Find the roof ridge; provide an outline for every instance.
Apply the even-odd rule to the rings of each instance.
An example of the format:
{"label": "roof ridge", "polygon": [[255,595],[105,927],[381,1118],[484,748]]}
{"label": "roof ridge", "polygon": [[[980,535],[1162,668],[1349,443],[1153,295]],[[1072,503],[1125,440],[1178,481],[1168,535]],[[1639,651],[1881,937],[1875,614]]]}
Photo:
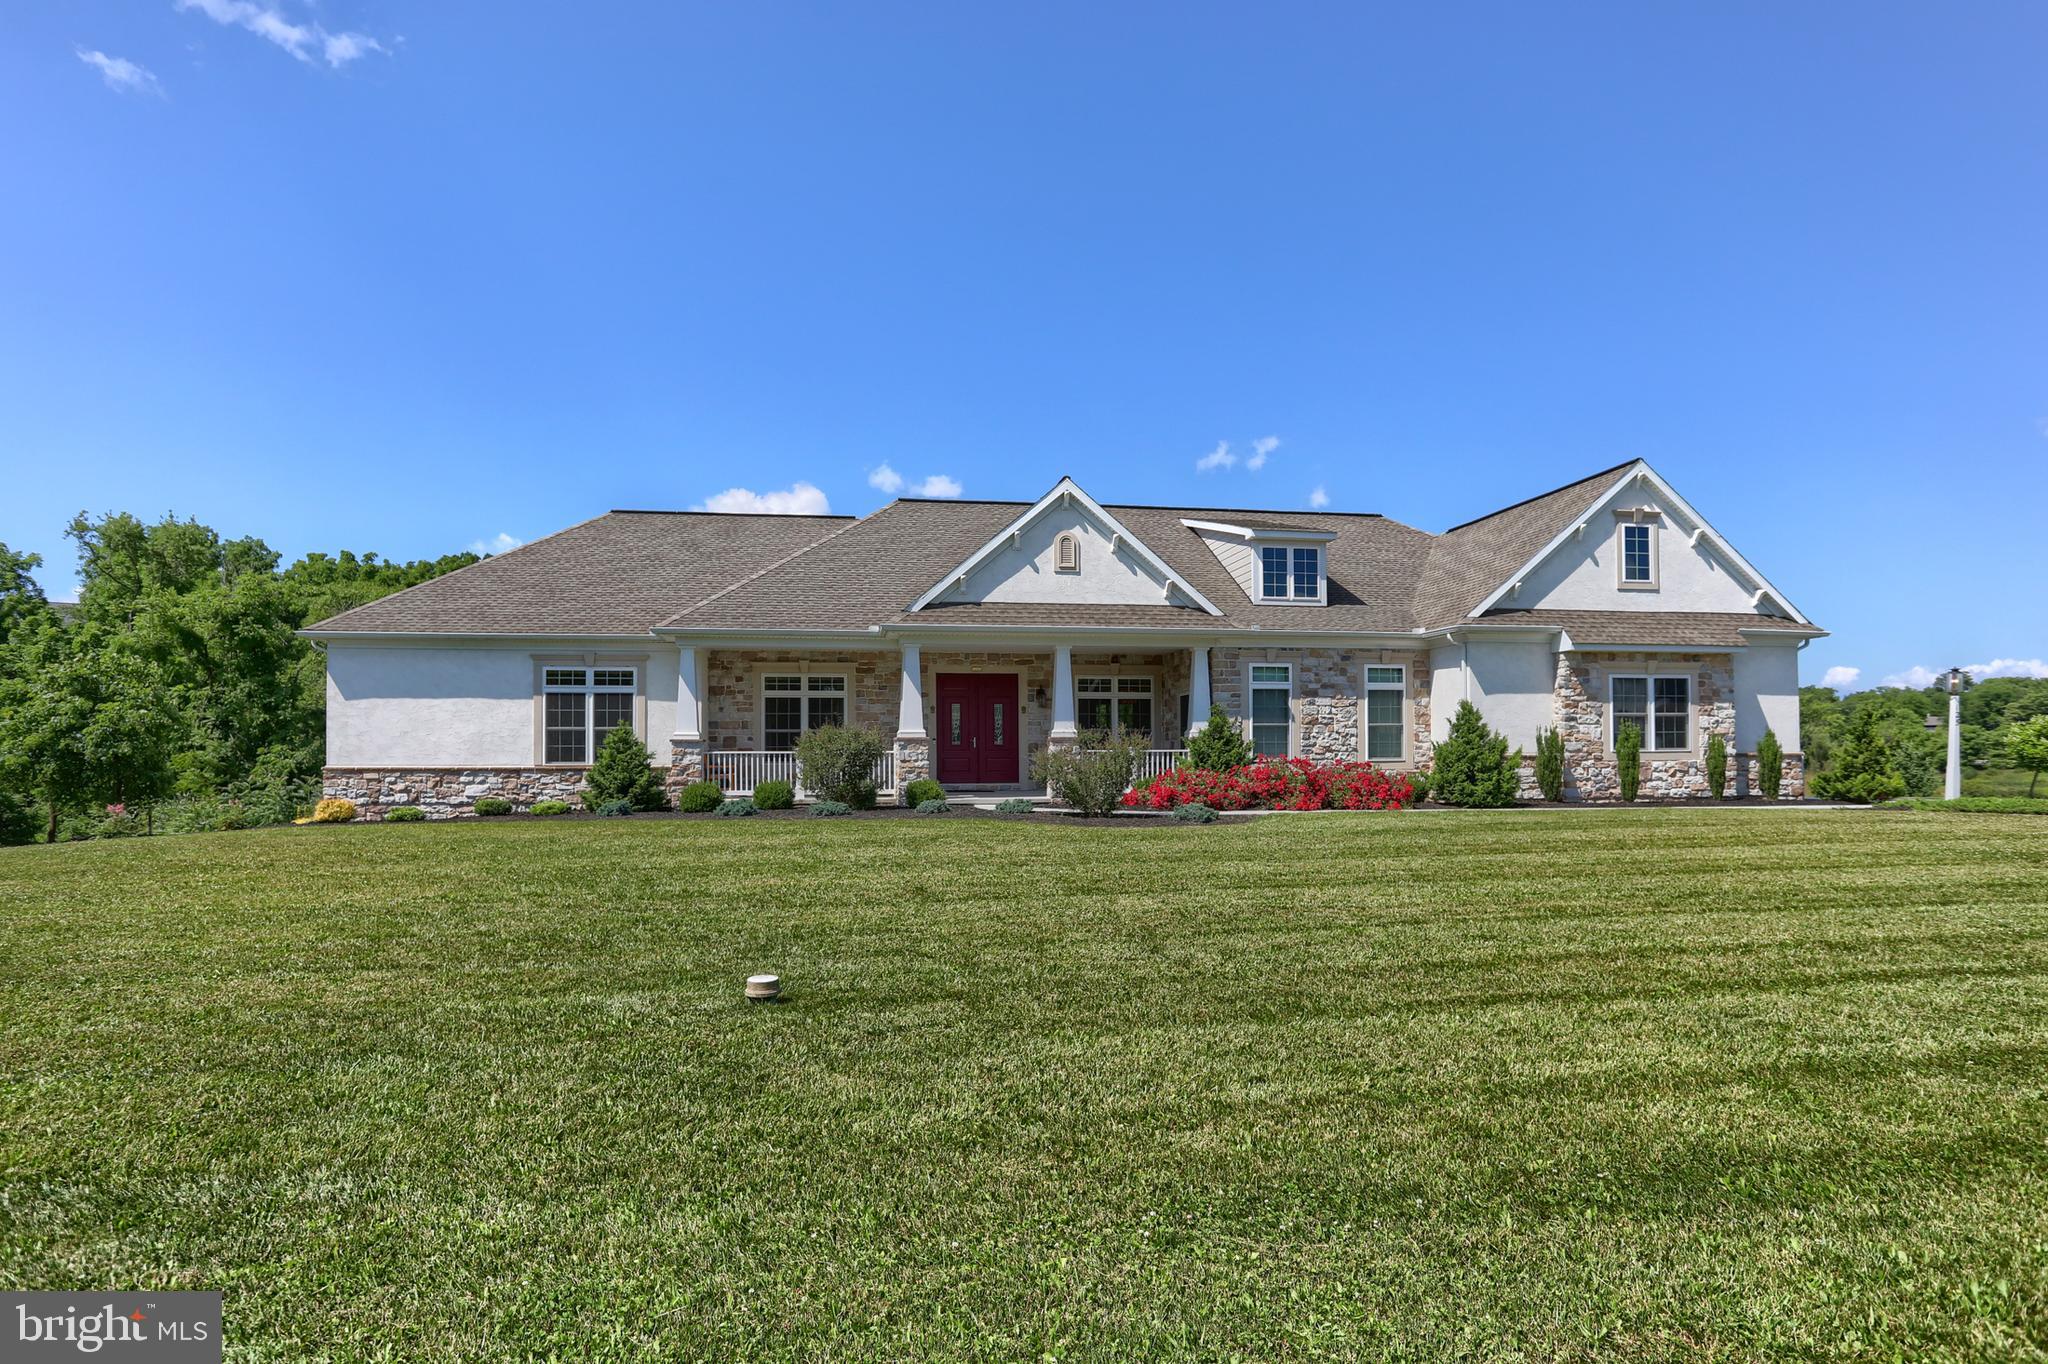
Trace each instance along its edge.
{"label": "roof ridge", "polygon": [[639,515],[708,516],[738,518],[742,517],[757,518],[773,517],[783,520],[856,520],[860,518],[844,513],[781,513],[759,512],[718,512],[695,508],[685,509],[641,508],[614,508],[607,514]]}
{"label": "roof ridge", "polygon": [[871,519],[896,503],[892,502],[864,516],[849,519],[829,534],[800,547],[788,554],[737,580],[666,618],[652,628],[657,629],[664,628],[692,612],[755,581],[836,538],[847,531]]}
{"label": "roof ridge", "polygon": [[581,528],[595,523],[617,513],[608,510],[554,532],[520,544],[499,554],[486,554],[473,563],[419,582],[368,602],[363,602],[303,628],[313,629],[329,625],[373,605],[381,605],[435,583],[445,583],[463,573],[490,563],[500,562]]}
{"label": "roof ridge", "polygon": [[1639,457],[1635,457],[1614,466],[1594,472],[1500,508],[1446,529],[1440,535],[1445,536],[1573,488],[1581,484],[1612,474],[1644,461]]}

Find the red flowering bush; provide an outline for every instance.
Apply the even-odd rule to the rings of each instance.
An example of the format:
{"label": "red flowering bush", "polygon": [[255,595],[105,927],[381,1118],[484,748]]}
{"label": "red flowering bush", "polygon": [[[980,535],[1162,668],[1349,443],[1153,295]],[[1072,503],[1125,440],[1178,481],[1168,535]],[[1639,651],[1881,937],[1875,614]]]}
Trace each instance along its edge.
{"label": "red flowering bush", "polygon": [[1402,809],[1413,802],[1413,788],[1405,776],[1383,772],[1366,761],[1318,763],[1305,759],[1264,758],[1222,772],[1182,767],[1133,788],[1122,797],[1125,807],[1164,810],[1195,803],[1226,811],[1265,808],[1291,810],[1345,809],[1356,810]]}

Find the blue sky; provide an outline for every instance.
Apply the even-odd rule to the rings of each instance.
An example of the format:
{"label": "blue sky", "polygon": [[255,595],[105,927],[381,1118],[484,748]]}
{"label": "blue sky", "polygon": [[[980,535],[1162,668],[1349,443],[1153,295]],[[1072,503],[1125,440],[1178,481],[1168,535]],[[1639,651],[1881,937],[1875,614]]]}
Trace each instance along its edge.
{"label": "blue sky", "polygon": [[1648,459],[1832,636],[1807,650],[1806,680],[1998,661],[2047,672],[2048,465],[2048,11],[2034,3],[1385,7],[521,4],[500,0],[27,0],[0,19],[0,541],[42,553],[53,596],[74,586],[62,525],[78,509],[188,514],[285,551],[350,548],[406,558],[537,536],[605,508],[698,506],[732,489],[863,513],[887,499],[875,483],[1030,499],[1068,472],[1102,500],[1381,511],[1433,531],[1637,455]]}

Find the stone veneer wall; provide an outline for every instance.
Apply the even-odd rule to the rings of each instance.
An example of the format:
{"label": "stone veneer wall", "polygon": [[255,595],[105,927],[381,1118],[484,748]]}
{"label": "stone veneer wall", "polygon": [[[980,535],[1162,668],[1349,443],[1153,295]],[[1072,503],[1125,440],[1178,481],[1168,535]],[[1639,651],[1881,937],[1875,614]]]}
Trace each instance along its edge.
{"label": "stone veneer wall", "polygon": [[522,812],[540,800],[557,799],[579,805],[586,769],[579,767],[546,768],[488,767],[454,769],[332,768],[323,769],[323,796],[353,801],[361,818],[376,819],[397,806],[417,806],[433,819],[472,815],[475,800],[488,796],[504,797]]}
{"label": "stone veneer wall", "polygon": [[[1607,741],[1609,678],[1616,674],[1686,673],[1692,677],[1693,711],[1690,751],[1682,754],[1644,752],[1639,790],[1640,799],[1685,799],[1709,797],[1703,754],[1710,735],[1720,733],[1729,747],[1733,777],[1735,720],[1732,656],[1726,653],[1649,654],[1588,651],[1558,655],[1554,691],[1556,723],[1565,740],[1565,799],[1570,800],[1618,801],[1620,794],[1619,769]],[[1536,798],[1532,757],[1523,767],[1523,795]]]}
{"label": "stone veneer wall", "polygon": [[1254,663],[1290,663],[1294,668],[1293,726],[1295,755],[1322,761],[1347,760],[1361,757],[1364,668],[1369,665],[1398,665],[1406,668],[1409,751],[1405,761],[1387,766],[1427,768],[1432,756],[1428,694],[1430,667],[1428,652],[1374,649],[1217,647],[1211,650],[1212,699],[1249,729],[1248,667]]}

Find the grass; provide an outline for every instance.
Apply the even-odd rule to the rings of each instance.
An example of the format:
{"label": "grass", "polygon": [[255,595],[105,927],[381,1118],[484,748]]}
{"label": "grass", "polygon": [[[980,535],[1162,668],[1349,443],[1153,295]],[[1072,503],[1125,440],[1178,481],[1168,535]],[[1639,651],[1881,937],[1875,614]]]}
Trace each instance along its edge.
{"label": "grass", "polygon": [[[0,1287],[220,1287],[233,1360],[796,1358],[1609,1360],[2044,1358],[2048,1317],[2048,823],[1943,813],[1654,810],[1279,818],[1205,827],[1062,828],[984,820],[603,822],[334,827],[0,850]],[[745,975],[780,971],[788,1003],[744,1006]]]}
{"label": "grass", "polygon": [[1978,796],[2039,797],[2048,798],[2048,782],[2037,780],[2037,775],[2031,771],[2015,769],[1988,769],[1980,771],[1966,768],[1963,775],[1963,793],[1965,797]]}
{"label": "grass", "polygon": [[1935,810],[1951,810],[1966,813],[1993,814],[2048,814],[2048,797],[2030,799],[2016,796],[1966,796],[1953,800],[1928,797],[1904,797],[1884,802],[1882,808],[1890,809]]}

